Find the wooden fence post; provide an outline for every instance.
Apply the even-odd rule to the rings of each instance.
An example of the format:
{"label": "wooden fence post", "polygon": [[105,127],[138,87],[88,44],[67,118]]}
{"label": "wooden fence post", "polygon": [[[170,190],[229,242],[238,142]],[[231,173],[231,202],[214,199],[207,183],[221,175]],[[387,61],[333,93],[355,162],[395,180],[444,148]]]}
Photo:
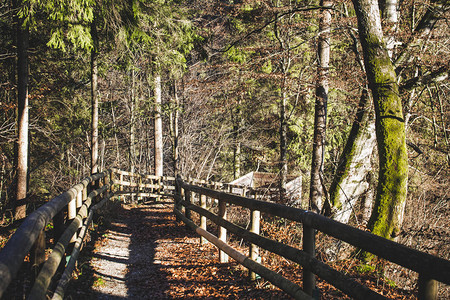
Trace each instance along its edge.
{"label": "wooden fence post", "polygon": [[143,199],[142,198],[140,195],[140,194],[142,191],[142,175],[139,174],[137,191],[137,200],[138,202]]}
{"label": "wooden fence post", "polygon": [[81,189],[77,194],[76,199],[76,208],[78,209],[82,206],[83,202],[83,198],[82,191]]}
{"label": "wooden fence post", "polygon": [[[224,219],[226,219],[227,215],[226,207],[227,203],[219,199],[218,216]],[[219,239],[225,243],[227,242],[227,230],[223,227],[219,227]],[[228,261],[228,255],[224,252],[220,250],[219,251],[219,259],[220,263],[227,263]]]}
{"label": "wooden fence post", "polygon": [[[206,231],[207,229],[207,224],[206,217],[202,215],[201,214],[200,223],[200,228]],[[206,209],[206,195],[201,194],[200,197],[200,204],[201,208]],[[207,240],[202,236],[201,235],[200,241],[201,245],[206,244],[207,242]]]}
{"label": "wooden fence post", "polygon": [[134,183],[134,173],[129,173],[130,187],[130,194],[131,200],[130,198],[130,203],[135,203],[135,187],[133,187]]}
{"label": "wooden fence post", "polygon": [[156,200],[159,201],[161,200],[161,195],[163,191],[162,180],[161,181],[162,177],[161,175],[158,179],[158,196]]}
{"label": "wooden fence post", "polygon": [[[175,180],[175,209],[181,212],[182,210],[182,206],[180,202],[182,198],[181,193],[181,185],[180,187],[181,176],[178,174]],[[176,219],[177,221],[181,221],[181,218],[177,215]]]}
{"label": "wooden fence post", "polygon": [[114,187],[113,189],[114,184],[115,176],[114,170],[111,169],[109,181],[110,187],[110,192],[113,193],[114,191]]}
{"label": "wooden fence post", "polygon": [[[255,210],[251,210],[251,223],[250,232],[260,235],[260,211]],[[260,263],[259,258],[259,250],[258,246],[254,244],[250,244],[249,255],[250,253],[250,259],[259,263]],[[252,282],[253,281],[257,279],[257,274],[249,270],[249,278]]]}
{"label": "wooden fence post", "polygon": [[46,237],[45,232],[45,227],[40,233],[35,242],[30,252],[30,258],[33,281],[34,281],[39,273],[41,265],[45,262]]}
{"label": "wooden fence post", "polygon": [[69,203],[68,204],[68,220],[71,220],[75,218],[76,216],[76,197],[72,199],[71,199]]}
{"label": "wooden fence post", "polygon": [[427,276],[422,274],[423,273],[419,273],[418,286],[418,299],[421,300],[434,300],[439,298],[437,298],[438,290],[438,282],[435,280],[431,279]]}
{"label": "wooden fence post", "polygon": [[55,241],[58,241],[65,229],[64,226],[64,209],[62,209],[54,216],[53,221],[53,229],[54,235],[53,237]]}
{"label": "wooden fence post", "polygon": [[[64,217],[65,210],[63,209],[62,209],[54,216],[53,221],[53,238],[55,242],[59,240],[60,236],[61,237],[65,230]],[[65,263],[65,259],[62,259],[60,263],[58,270],[61,271],[64,269]]]}
{"label": "wooden fence post", "polygon": [[[315,257],[315,231],[314,229],[303,224],[303,251],[307,253],[313,257]],[[315,275],[308,269],[310,268],[303,267],[303,289],[306,294],[312,296],[315,288]]]}
{"label": "wooden fence post", "polygon": [[[190,204],[192,203],[192,195],[191,191],[185,189],[185,201]],[[189,208],[185,207],[185,216],[190,220],[192,220],[191,211]]]}

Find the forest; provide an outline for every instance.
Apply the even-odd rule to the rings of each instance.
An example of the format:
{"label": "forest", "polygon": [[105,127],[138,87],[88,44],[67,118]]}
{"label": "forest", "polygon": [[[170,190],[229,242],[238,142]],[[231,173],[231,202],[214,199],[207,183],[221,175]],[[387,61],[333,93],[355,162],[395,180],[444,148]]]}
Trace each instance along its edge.
{"label": "forest", "polygon": [[[113,167],[142,174],[171,175],[224,182],[230,182],[250,172],[274,173],[278,192],[275,202],[307,209],[446,259],[450,258],[449,136],[450,88],[448,78],[450,53],[449,2],[445,0],[307,0],[102,0],[0,0],[0,161],[0,225],[5,228],[88,175]],[[301,177],[301,198],[295,202],[286,195],[286,184],[290,177]]]}

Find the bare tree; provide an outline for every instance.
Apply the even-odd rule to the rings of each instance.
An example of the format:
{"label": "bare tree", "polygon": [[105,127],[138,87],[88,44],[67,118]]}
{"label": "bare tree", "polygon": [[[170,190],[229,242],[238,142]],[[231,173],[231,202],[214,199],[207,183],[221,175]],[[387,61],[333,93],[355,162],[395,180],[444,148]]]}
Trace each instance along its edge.
{"label": "bare tree", "polygon": [[[17,173],[16,202],[15,219],[22,219],[26,217],[26,205],[24,202],[27,196],[27,189],[28,181],[27,177],[28,169],[28,143],[29,115],[29,100],[28,93],[29,71],[28,51],[29,43],[29,32],[28,25],[25,25],[23,17],[16,16],[16,20],[17,58],[17,82],[18,122],[18,134],[16,155]],[[18,0],[13,3],[17,12],[24,3]]]}
{"label": "bare tree", "polygon": [[161,75],[157,74],[154,81],[155,86],[154,89],[155,93],[154,94],[155,98],[154,109],[154,149],[155,151],[154,162],[155,176],[163,176],[163,134],[162,129],[161,108],[162,100],[161,79]]}
{"label": "bare tree", "polygon": [[[328,75],[330,55],[330,37],[329,37],[331,26],[331,13],[329,9],[323,9],[319,25],[318,60],[318,78],[316,90],[314,132],[311,172],[310,195],[310,208],[317,213],[321,212],[323,205],[323,199],[324,193],[323,184],[323,169],[325,146],[326,125],[328,94]],[[326,7],[331,7],[332,1],[327,0],[322,0],[320,5]]]}

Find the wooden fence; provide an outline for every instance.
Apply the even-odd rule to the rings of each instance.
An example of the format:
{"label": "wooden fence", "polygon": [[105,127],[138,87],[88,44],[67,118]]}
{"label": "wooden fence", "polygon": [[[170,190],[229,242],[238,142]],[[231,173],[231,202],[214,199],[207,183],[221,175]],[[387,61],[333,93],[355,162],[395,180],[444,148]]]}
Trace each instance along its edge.
{"label": "wooden fence", "polygon": [[[64,269],[66,254],[71,256],[63,275],[54,294],[53,299],[62,299],[64,292],[64,288],[70,278],[88,227],[92,221],[93,213],[112,197],[110,179],[111,171],[96,174],[86,178],[72,188],[56,197],[39,208],[26,218],[0,252],[0,299],[19,271],[27,255],[29,255],[32,270],[27,270],[36,273],[34,283],[27,299],[47,299],[47,290],[53,277],[61,265]],[[45,260],[45,250],[47,249],[45,233],[45,228],[52,221],[53,225],[55,245],[47,260]],[[66,253],[70,246],[73,250],[70,253]]]}
{"label": "wooden fence", "polygon": [[[48,202],[27,217],[0,253],[0,298],[16,275],[24,261],[25,257],[30,254],[32,268],[38,270],[28,299],[46,299],[49,285],[58,269],[64,267],[65,255],[70,256],[53,295],[53,299],[63,299],[65,288],[70,279],[87,230],[96,210],[115,195],[136,198],[168,196],[175,199],[174,213],[201,236],[201,242],[209,241],[219,248],[219,260],[224,263],[231,257],[250,270],[250,277],[255,278],[256,274],[270,281],[296,299],[310,299],[315,290],[315,274],[353,298],[360,299],[383,299],[385,298],[344,274],[337,271],[315,258],[315,234],[317,230],[414,271],[419,273],[419,299],[435,299],[437,292],[437,281],[450,285],[450,261],[424,253],[310,212],[274,203],[258,200],[264,198],[264,192],[241,186],[192,179],[185,183],[181,178],[142,175],[113,169],[86,178],[80,183]],[[258,235],[261,212],[302,223],[303,229],[303,244],[301,250]],[[303,288],[257,262],[260,247],[303,266]],[[227,221],[227,205],[234,205],[249,209],[251,213],[250,231]],[[249,256],[242,254],[226,243],[228,231],[250,243]],[[46,261],[44,252],[47,247],[45,243],[45,228],[52,220],[56,235],[54,248]],[[208,232],[206,226],[207,218],[219,226],[219,235],[215,236]],[[208,201],[218,203],[218,213],[214,214],[206,208]],[[193,222],[191,216],[192,210],[200,215],[200,227]],[[113,193],[113,185],[118,186],[118,190]]]}
{"label": "wooden fence", "polygon": [[147,175],[129,172],[113,168],[112,171],[112,178],[113,184],[118,185],[119,190],[115,194],[122,197],[124,202],[128,201],[133,202],[138,201],[144,198],[158,198],[162,196],[168,196],[172,198],[175,187],[175,177],[163,176]]}
{"label": "wooden fence", "polygon": [[[251,271],[255,272],[297,299],[310,299],[315,290],[315,274],[351,297],[358,299],[385,299],[383,296],[373,291],[344,274],[337,271],[315,258],[315,232],[319,231],[392,262],[419,273],[419,299],[437,299],[437,281],[450,285],[450,261],[427,254],[383,238],[311,212],[274,203],[261,201],[186,183],[181,178],[177,178],[175,192],[175,214],[202,237],[208,240],[219,248],[219,260],[226,263],[228,254]],[[302,223],[303,229],[303,241],[302,250],[278,242],[259,235],[259,224],[260,212]],[[255,261],[258,253],[257,247],[260,247],[299,264],[303,267],[303,289],[275,272],[270,270]],[[251,211],[251,227],[250,231],[227,221],[227,205],[234,205],[246,208]],[[227,230],[250,244],[250,257],[246,256],[232,248],[226,243],[227,237]],[[206,231],[206,217],[219,226],[219,233],[217,237]],[[218,215],[211,213],[206,207],[206,197],[218,201]],[[201,215],[199,226],[192,221],[191,210]]]}

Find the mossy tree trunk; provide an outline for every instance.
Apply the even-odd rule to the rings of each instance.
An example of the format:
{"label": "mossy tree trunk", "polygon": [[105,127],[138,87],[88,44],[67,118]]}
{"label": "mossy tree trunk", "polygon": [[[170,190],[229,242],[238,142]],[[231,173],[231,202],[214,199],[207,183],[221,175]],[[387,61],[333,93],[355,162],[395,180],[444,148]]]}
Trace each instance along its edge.
{"label": "mossy tree trunk", "polygon": [[[323,197],[324,191],[322,178],[325,147],[326,122],[327,114],[328,90],[328,80],[330,53],[330,39],[329,35],[331,27],[331,11],[328,9],[323,9],[319,25],[318,58],[319,56],[318,75],[318,79],[316,89],[315,110],[314,129],[313,146],[311,172],[310,195],[310,208],[317,213],[321,212],[323,205]],[[333,1],[323,0],[320,3],[321,6],[330,7]]]}
{"label": "mossy tree trunk", "polygon": [[369,86],[372,91],[376,118],[376,130],[379,158],[379,179],[374,208],[368,225],[370,230],[375,234],[388,238],[394,238],[399,231],[403,220],[403,215],[407,192],[407,183],[408,167],[406,146],[405,131],[401,100],[399,96],[396,74],[388,54],[386,45],[383,39],[379,9],[376,1],[366,0],[352,0],[354,5],[358,21],[359,34],[364,56],[364,60]]}

